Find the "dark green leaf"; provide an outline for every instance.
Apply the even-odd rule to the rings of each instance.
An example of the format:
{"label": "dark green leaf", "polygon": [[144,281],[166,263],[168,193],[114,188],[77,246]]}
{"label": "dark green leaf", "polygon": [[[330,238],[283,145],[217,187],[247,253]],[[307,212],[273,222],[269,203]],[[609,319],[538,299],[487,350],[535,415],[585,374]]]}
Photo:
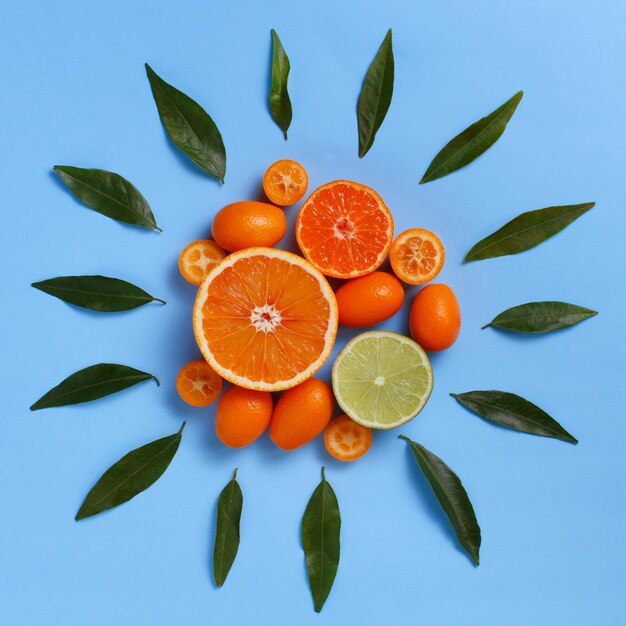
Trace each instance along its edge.
{"label": "dark green leaf", "polygon": [[142,289],[128,282],[119,279],[96,275],[94,276],[68,276],[55,278],[33,283],[32,286],[48,294],[74,305],[100,312],[113,312],[130,310],[153,301],[157,301],[166,304],[163,300],[153,297]]}
{"label": "dark green leaf", "polygon": [[467,262],[515,254],[531,249],[559,232],[594,206],[594,202],[574,205],[555,206],[523,213],[510,221],[497,231],[475,244],[467,254],[464,260]]}
{"label": "dark green leaf", "polygon": [[217,511],[217,522],[213,556],[213,568],[215,583],[219,588],[223,585],[231,568],[237,554],[240,540],[240,521],[243,503],[243,497],[241,489],[236,479],[237,469],[235,469],[232,479],[223,490],[218,498]]}
{"label": "dark green leaf", "polygon": [[272,53],[271,86],[269,97],[269,105],[272,116],[276,123],[283,131],[284,139],[287,140],[287,132],[292,120],[292,107],[288,91],[288,78],[290,70],[290,64],[289,59],[275,30],[272,29],[271,33],[272,37]]}
{"label": "dark green leaf", "polygon": [[177,452],[185,424],[184,422],[180,430],[175,434],[156,440],[129,452],[109,468],[101,477],[87,495],[75,518],[77,521],[97,514],[126,502],[145,490],[158,480],[168,467]]}
{"label": "dark green leaf", "polygon": [[322,480],[311,496],[302,520],[302,540],[307,566],[310,585],[316,612],[320,612],[331,590],[337,571],[340,555],[340,536],[341,518],[337,498],[331,486],[325,479],[324,468],[322,468]]}
{"label": "dark green leaf", "polygon": [[192,159],[198,166],[211,175],[216,176],[223,184],[226,170],[226,153],[221,135],[215,123],[206,111],[195,101],[163,80],[146,64],[145,66],[159,114],[164,127],[174,144]]}
{"label": "dark green leaf", "polygon": [[516,306],[508,309],[498,315],[489,323],[481,328],[490,326],[513,331],[527,333],[542,333],[569,327],[596,315],[597,312],[583,307],[562,302],[554,301],[542,301],[540,302],[532,302]]}
{"label": "dark green leaf", "polygon": [[479,552],[481,541],[481,531],[473,508],[465,489],[457,475],[438,457],[419,444],[402,435],[399,437],[408,443],[421,470],[428,481],[436,497],[447,516],[460,544],[471,558],[475,565],[479,565]]}
{"label": "dark green leaf", "polygon": [[119,221],[161,231],[157,225],[153,214],[146,200],[138,190],[127,180],[115,173],[97,169],[86,169],[69,166],[54,165],[54,170],[77,198],[83,203],[98,212],[106,216]]}
{"label": "dark green leaf", "polygon": [[144,381],[152,379],[159,385],[158,379],[151,374],[124,365],[101,363],[80,370],[70,376],[49,391],[29,408],[33,410],[70,405],[92,401],[120,391]]}
{"label": "dark green leaf", "polygon": [[445,176],[466,166],[482,154],[496,142],[503,133],[523,96],[523,92],[519,91],[514,96],[493,112],[474,123],[450,141],[437,155],[428,168],[420,182],[422,184]]}
{"label": "dark green leaf", "polygon": [[450,395],[463,405],[475,413],[489,421],[518,431],[562,440],[574,444],[579,442],[547,413],[537,406],[521,397],[511,393],[491,390],[489,391],[475,391]]}
{"label": "dark green leaf", "polygon": [[392,30],[389,29],[379,49],[366,74],[358,101],[357,114],[359,141],[359,157],[364,157],[374,143],[376,134],[384,119],[391,103],[394,83],[394,59],[392,47]]}

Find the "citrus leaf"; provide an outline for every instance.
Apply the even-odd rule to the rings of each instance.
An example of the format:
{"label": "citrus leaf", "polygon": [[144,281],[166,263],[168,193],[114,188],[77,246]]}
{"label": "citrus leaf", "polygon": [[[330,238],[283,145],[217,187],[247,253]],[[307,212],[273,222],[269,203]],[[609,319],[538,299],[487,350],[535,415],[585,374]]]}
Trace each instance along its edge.
{"label": "citrus leaf", "polygon": [[128,501],[145,490],[158,480],[168,467],[177,452],[181,440],[185,422],[183,422],[180,430],[175,434],[153,441],[130,452],[124,456],[114,464],[104,473],[87,495],[75,518],[77,521],[97,514],[120,505]]}
{"label": "citrus leaf", "polygon": [[153,301],[157,301],[166,304],[163,300],[154,297],[140,288],[128,282],[119,279],[96,275],[94,276],[64,276],[33,283],[32,286],[48,294],[74,305],[100,312],[114,312],[130,310]]}
{"label": "citrus leaf", "polygon": [[338,567],[340,555],[340,536],[341,518],[337,498],[331,486],[325,479],[324,468],[322,468],[322,480],[312,495],[306,508],[302,521],[302,539],[311,590],[314,601],[315,612],[320,612],[331,590]]}
{"label": "citrus leaf", "polygon": [[224,182],[226,163],[226,153],[221,134],[209,114],[196,102],[188,96],[163,80],[155,73],[149,65],[145,64],[154,99],[163,125],[173,143],[206,172]]}
{"label": "citrus leaf", "polygon": [[515,254],[525,251],[534,247],[558,233],[582,215],[595,206],[594,202],[573,205],[554,206],[523,213],[510,221],[497,231],[475,244],[463,259],[467,262]]}
{"label": "citrus leaf", "polygon": [[49,391],[30,407],[31,411],[47,408],[77,404],[92,401],[120,391],[144,381],[153,380],[159,385],[158,379],[153,375],[125,365],[102,363],[79,370],[71,375]]}
{"label": "citrus leaf", "polygon": [[359,141],[359,157],[364,157],[374,143],[375,137],[388,111],[392,98],[394,82],[394,59],[392,45],[392,30],[389,29],[374,59],[369,67],[362,86],[357,107],[357,114]]}
{"label": "citrus leaf", "polygon": [[523,92],[519,91],[514,96],[493,112],[474,123],[450,141],[435,157],[419,183],[422,184],[445,176],[466,166],[482,154],[496,142],[503,133],[508,123],[515,111],[523,96]]}
{"label": "citrus leaf", "polygon": [[399,436],[408,443],[417,462],[449,520],[460,544],[470,557],[475,565],[479,566],[479,551],[481,543],[481,531],[471,502],[458,476],[438,457],[421,445],[400,434]]}
{"label": "citrus leaf", "polygon": [[287,140],[287,134],[292,118],[292,107],[288,91],[288,78],[290,70],[290,61],[275,30],[271,29],[272,41],[271,87],[269,97],[269,105],[272,116],[276,123],[283,131],[284,139]]}
{"label": "citrus leaf", "polygon": [[491,322],[482,327],[483,329],[491,326],[511,331],[527,333],[543,333],[565,328],[576,324],[597,314],[597,312],[580,306],[556,301],[542,301],[527,303],[510,308],[497,315]]}
{"label": "citrus leaf", "polygon": [[119,221],[161,231],[157,225],[154,216],[148,203],[141,193],[127,180],[115,173],[98,169],[87,169],[70,166],[55,165],[53,169],[74,195],[78,199],[87,206],[108,217]]}
{"label": "citrus leaf", "polygon": [[458,394],[449,394],[460,403],[470,410],[487,420],[505,427],[522,432],[556,439],[575,444],[579,442],[555,420],[538,406],[515,394],[501,391],[490,390],[488,391],[474,391]]}
{"label": "citrus leaf", "polygon": [[240,524],[243,502],[243,497],[241,489],[236,479],[238,469],[235,469],[232,479],[223,490],[218,498],[216,531],[213,555],[213,565],[214,579],[217,586],[221,587],[224,583],[236,557],[240,541]]}

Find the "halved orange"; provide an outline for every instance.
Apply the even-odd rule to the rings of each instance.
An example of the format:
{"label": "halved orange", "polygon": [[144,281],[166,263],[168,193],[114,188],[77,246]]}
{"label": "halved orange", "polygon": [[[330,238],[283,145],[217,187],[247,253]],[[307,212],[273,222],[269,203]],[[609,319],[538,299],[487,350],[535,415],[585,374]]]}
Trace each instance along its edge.
{"label": "halved orange", "polygon": [[332,350],[338,326],[337,307],[334,294],[324,276],[303,258],[282,250],[270,248],[249,248],[231,254],[209,272],[199,289],[194,308],[193,325],[197,343],[207,362],[222,377],[239,386],[264,391],[276,391],[290,388],[310,378],[327,360]]}
{"label": "halved orange", "polygon": [[390,254],[390,260],[393,271],[399,279],[409,284],[417,285],[426,283],[434,279],[439,273],[444,265],[445,251],[442,242],[434,233],[422,228],[412,228],[401,233],[393,242]]}
{"label": "halved orange", "polygon": [[195,285],[199,285],[207,274],[209,269],[221,261],[225,256],[224,250],[212,240],[199,240],[190,243],[184,248],[179,257],[178,263],[181,274],[187,281]]}
{"label": "halved orange", "polygon": [[297,162],[292,160],[279,160],[271,165],[266,171],[263,178],[263,188],[269,200],[273,203],[279,206],[289,206],[294,204],[300,200],[306,192],[308,185],[308,176],[304,167]]}
{"label": "halved orange", "polygon": [[345,279],[361,276],[377,269],[383,262],[390,248],[393,237],[393,217],[378,193],[365,185],[344,180],[338,180],[322,186],[315,190],[304,203],[297,218],[296,229],[297,242],[305,257],[325,275]]}

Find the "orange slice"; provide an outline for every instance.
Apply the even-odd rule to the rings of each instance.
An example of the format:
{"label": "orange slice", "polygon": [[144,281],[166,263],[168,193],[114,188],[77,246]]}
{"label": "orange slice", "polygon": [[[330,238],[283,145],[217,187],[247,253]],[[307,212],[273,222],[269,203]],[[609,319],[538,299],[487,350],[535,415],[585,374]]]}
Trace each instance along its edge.
{"label": "orange slice", "polygon": [[397,277],[408,284],[423,284],[432,280],[438,275],[444,265],[445,251],[441,240],[433,233],[425,229],[414,228],[402,232],[393,242],[390,254],[390,260],[392,268]]}
{"label": "orange slice", "polygon": [[357,423],[345,415],[340,415],[332,420],[325,429],[324,438],[326,449],[333,457],[341,461],[352,461],[357,459],[364,455],[371,448],[372,438],[372,434],[371,429]]}
{"label": "orange slice", "polygon": [[276,391],[290,388],[311,377],[324,363],[332,351],[338,324],[336,299],[324,276],[303,258],[283,250],[268,248],[250,248],[233,253],[209,272],[199,289],[194,308],[193,323],[196,339],[202,353],[210,366],[224,378],[242,387],[264,391]]}
{"label": "orange slice", "polygon": [[264,174],[263,183],[264,190],[269,200],[273,203],[279,206],[289,206],[294,204],[300,200],[306,192],[308,184],[308,176],[305,169],[298,162],[291,160],[279,160],[271,165]]}
{"label": "orange slice", "polygon": [[222,260],[225,256],[225,251],[212,240],[198,240],[187,245],[180,254],[178,262],[180,271],[183,277],[189,282],[195,285],[199,285],[211,268]]}
{"label": "orange slice", "polygon": [[217,399],[221,392],[222,388],[222,380],[218,374],[203,360],[197,360],[189,363],[184,366],[177,375],[176,384],[177,390],[182,399],[189,404],[196,407],[204,407],[210,405]]}
{"label": "orange slice", "polygon": [[324,185],[315,190],[304,203],[297,218],[296,229],[297,242],[305,257],[325,275],[345,279],[361,276],[377,269],[383,262],[390,248],[393,236],[393,218],[379,194],[365,185],[343,180],[339,180]]}

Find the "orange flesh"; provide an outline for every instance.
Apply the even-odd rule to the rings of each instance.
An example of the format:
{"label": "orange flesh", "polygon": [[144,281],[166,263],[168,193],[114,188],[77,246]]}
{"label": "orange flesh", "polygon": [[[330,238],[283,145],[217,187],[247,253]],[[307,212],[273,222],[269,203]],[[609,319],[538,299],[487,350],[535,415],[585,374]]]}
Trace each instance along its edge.
{"label": "orange flesh", "polygon": [[325,430],[324,439],[327,450],[332,456],[342,461],[350,461],[358,459],[368,451],[371,445],[372,439],[371,429],[365,427],[355,422],[345,415],[341,415],[333,419]]}
{"label": "orange flesh", "polygon": [[177,377],[176,382],[177,391],[183,400],[189,404],[196,407],[202,407],[207,406],[214,402],[221,392],[222,386],[222,380],[218,374],[212,370],[208,364],[204,361],[194,361],[185,365],[180,371]]}
{"label": "orange flesh", "polygon": [[212,355],[220,366],[245,380],[232,380],[245,387],[246,381],[251,387],[260,382],[271,385],[294,378],[312,366],[326,349],[328,331],[336,332],[336,317],[316,278],[307,270],[284,259],[260,255],[240,258],[215,276],[208,286],[206,297],[201,309],[202,332]]}
{"label": "orange flesh", "polygon": [[199,240],[191,243],[182,250],[179,259],[179,268],[184,278],[192,284],[199,285],[202,281],[210,269],[225,257],[225,253],[214,241],[208,240]]}
{"label": "orange flesh", "polygon": [[391,258],[392,267],[397,276],[401,279],[412,284],[422,284],[435,278],[443,266],[444,258],[444,250],[441,241],[432,233],[423,229],[412,229],[399,235],[392,247]]}
{"label": "orange flesh", "polygon": [[308,177],[306,172],[300,164],[291,160],[280,160],[271,165],[265,173],[263,181],[263,186],[266,194],[271,202],[280,206],[287,206],[298,202],[305,194],[308,184]]}
{"label": "orange flesh", "polygon": [[393,233],[393,221],[389,211],[378,194],[365,186],[346,181],[337,181],[318,188],[305,202],[298,217],[296,232],[299,245],[307,259],[326,275],[342,278],[350,278],[368,273],[380,266],[389,250]]}

